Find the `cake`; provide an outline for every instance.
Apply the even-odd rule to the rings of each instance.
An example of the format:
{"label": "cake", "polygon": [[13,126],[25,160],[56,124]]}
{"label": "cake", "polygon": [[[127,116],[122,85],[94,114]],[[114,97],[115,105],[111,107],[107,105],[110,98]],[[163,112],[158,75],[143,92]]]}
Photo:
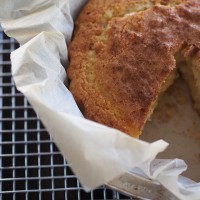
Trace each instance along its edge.
{"label": "cake", "polygon": [[151,116],[160,96],[173,82],[180,73],[188,84],[194,101],[194,107],[200,112],[200,0],[89,0],[81,12],[75,24],[75,28],[72,40],[69,46],[69,58],[70,62],[67,72],[70,83],[69,88],[73,95],[81,111],[86,118],[120,130],[134,137],[138,138],[141,133],[146,122]]}

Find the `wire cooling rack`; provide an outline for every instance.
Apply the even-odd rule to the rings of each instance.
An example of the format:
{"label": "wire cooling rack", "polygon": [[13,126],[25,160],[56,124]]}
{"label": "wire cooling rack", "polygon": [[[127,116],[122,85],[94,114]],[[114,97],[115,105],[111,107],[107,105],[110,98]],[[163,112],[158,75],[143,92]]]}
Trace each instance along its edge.
{"label": "wire cooling rack", "polygon": [[7,37],[2,31],[0,26],[0,199],[5,200],[13,199],[14,200],[38,200],[52,200],[59,200],[66,199],[70,200],[95,199],[130,199],[130,198],[118,193],[103,186],[100,188],[89,193],[85,193],[75,175],[73,174],[65,160],[53,142],[51,138],[40,121],[25,97],[17,90],[13,81],[11,73],[10,53],[18,47],[18,45],[15,40]]}

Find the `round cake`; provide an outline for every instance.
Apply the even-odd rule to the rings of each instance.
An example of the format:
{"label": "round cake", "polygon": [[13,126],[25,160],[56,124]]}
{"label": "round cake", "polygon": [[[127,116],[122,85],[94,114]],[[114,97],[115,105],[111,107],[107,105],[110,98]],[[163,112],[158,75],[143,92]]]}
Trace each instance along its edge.
{"label": "round cake", "polygon": [[76,22],[73,37],[69,47],[69,55],[70,63],[67,73],[70,80],[70,89],[81,111],[86,118],[120,130],[134,137],[139,137],[146,122],[150,117],[155,107],[159,97],[173,82],[179,73],[183,75],[184,79],[188,82],[194,102],[195,108],[200,111],[200,0],[89,0],[81,12]]}

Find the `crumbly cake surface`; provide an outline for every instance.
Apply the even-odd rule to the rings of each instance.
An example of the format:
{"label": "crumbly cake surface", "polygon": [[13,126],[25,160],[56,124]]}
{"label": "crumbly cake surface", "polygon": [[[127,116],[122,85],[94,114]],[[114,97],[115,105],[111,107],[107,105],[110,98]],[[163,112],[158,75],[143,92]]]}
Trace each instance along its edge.
{"label": "crumbly cake surface", "polygon": [[[69,48],[69,52],[70,64],[67,72],[70,80],[70,89],[79,107],[86,118],[93,120],[111,127],[117,128],[134,137],[138,137],[146,121],[150,116],[161,92],[163,92],[163,87],[167,88],[173,81],[175,77],[176,64],[175,55],[179,52],[183,59],[193,59],[199,69],[200,51],[200,0],[90,0],[85,6],[76,22],[76,26],[73,38]],[[192,48],[196,50],[185,53],[185,52]]]}

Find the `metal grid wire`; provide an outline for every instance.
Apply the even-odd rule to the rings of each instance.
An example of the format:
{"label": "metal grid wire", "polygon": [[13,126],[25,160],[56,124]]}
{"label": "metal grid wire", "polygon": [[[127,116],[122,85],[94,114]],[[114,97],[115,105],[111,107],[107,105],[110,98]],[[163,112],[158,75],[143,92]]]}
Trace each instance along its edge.
{"label": "metal grid wire", "polygon": [[7,37],[2,31],[0,26],[0,199],[4,200],[13,199],[22,199],[37,199],[41,200],[46,199],[60,199],[58,200],[67,199],[71,200],[90,199],[130,199],[130,198],[122,195],[115,191],[110,190],[104,187],[104,186],[90,193],[85,193],[76,177],[73,173],[48,134],[27,100],[15,87],[11,74],[10,52],[19,47],[15,40]]}

